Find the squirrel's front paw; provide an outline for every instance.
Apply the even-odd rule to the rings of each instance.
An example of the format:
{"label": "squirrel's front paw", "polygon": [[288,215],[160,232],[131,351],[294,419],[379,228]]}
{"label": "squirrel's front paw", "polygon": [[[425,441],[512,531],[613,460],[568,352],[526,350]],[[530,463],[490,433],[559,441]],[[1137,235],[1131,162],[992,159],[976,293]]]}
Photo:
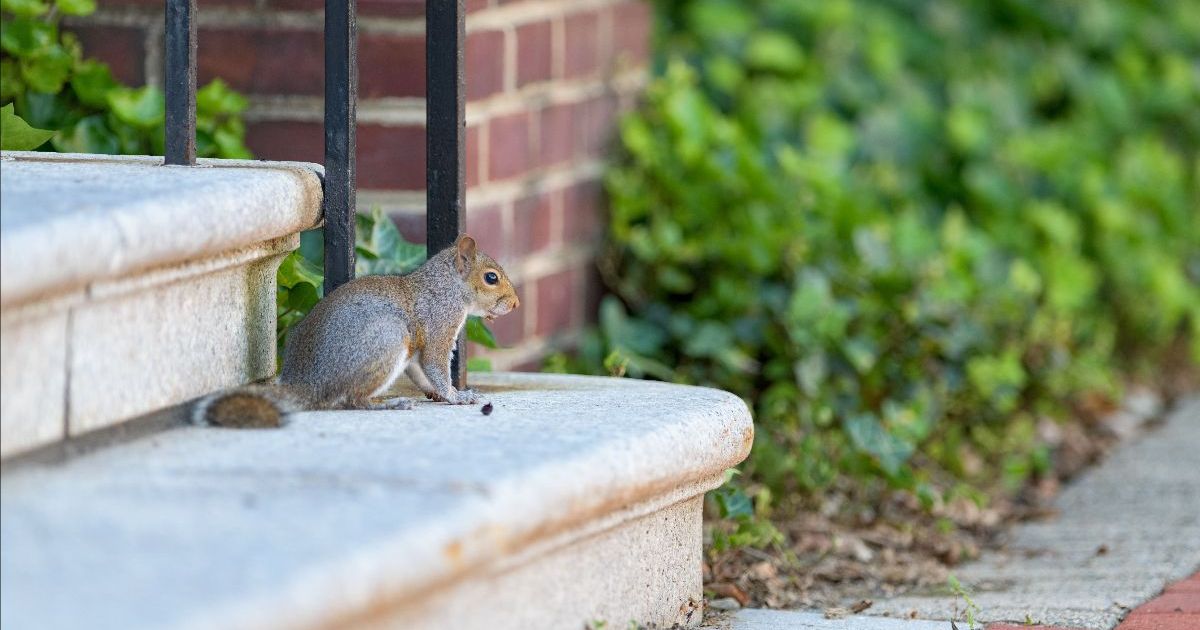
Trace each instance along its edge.
{"label": "squirrel's front paw", "polygon": [[478,398],[477,394],[473,391],[469,389],[457,391],[457,395],[454,404],[465,405],[474,404],[477,402]]}

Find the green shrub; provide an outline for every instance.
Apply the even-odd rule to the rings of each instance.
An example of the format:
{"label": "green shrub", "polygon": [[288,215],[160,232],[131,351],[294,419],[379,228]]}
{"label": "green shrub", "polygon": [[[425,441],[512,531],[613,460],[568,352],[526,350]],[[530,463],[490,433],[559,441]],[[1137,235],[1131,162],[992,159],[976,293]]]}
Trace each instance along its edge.
{"label": "green shrub", "polygon": [[1114,392],[1129,370],[1191,330],[1193,358],[1200,357],[1200,73],[1200,4],[1187,0],[1068,3],[1034,0],[661,0],[658,70],[641,108],[621,124],[619,160],[607,173],[611,212],[603,271],[612,294],[602,303],[597,331],[583,342],[576,359],[554,358],[551,368],[619,373],[722,387],[753,401],[759,431],[750,466],[753,477],[778,491],[815,491],[842,477],[912,491],[927,502],[959,486],[994,490],[996,480],[1014,488],[1048,463],[1034,427],[1041,417],[1060,417],[1083,392]]}
{"label": "green shrub", "polygon": [[[56,0],[51,4],[38,0],[3,0],[0,30],[0,103],[7,111],[3,118],[3,149],[38,149],[49,139],[49,149],[60,152],[162,155],[164,140],[164,96],[155,85],[136,88],[120,85],[103,62],[85,58],[77,37],[59,30],[61,15],[86,16],[95,11],[95,0]],[[245,98],[217,79],[197,91],[197,154],[202,157],[249,158],[250,153],[243,144],[245,129],[240,113],[248,106]],[[44,133],[30,133],[29,126]]]}

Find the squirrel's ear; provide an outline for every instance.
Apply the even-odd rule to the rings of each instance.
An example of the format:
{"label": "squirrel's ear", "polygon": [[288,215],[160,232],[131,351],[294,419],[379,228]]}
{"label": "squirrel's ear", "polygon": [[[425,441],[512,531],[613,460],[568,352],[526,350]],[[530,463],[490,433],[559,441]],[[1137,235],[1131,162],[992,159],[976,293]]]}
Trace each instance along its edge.
{"label": "squirrel's ear", "polygon": [[476,253],[476,241],[469,235],[463,234],[458,239],[456,243],[456,248],[455,265],[458,271],[463,274],[467,273],[473,264]]}

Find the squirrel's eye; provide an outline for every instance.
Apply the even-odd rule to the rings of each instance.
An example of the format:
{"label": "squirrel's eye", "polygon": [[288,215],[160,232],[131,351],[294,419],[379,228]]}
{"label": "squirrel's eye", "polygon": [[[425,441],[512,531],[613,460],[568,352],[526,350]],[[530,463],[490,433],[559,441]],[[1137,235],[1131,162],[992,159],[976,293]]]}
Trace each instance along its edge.
{"label": "squirrel's eye", "polygon": [[494,285],[498,284],[499,278],[495,272],[489,271],[484,274],[484,278],[485,282],[489,285]]}

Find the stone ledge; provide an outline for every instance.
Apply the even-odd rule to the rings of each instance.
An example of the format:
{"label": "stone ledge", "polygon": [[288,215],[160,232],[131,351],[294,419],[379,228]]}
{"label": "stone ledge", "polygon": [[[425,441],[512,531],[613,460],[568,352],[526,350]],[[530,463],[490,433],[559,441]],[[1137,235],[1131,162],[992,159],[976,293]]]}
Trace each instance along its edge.
{"label": "stone ledge", "polygon": [[[0,613],[3,627],[88,628],[196,627],[255,628],[327,627],[341,624],[437,627],[430,619],[457,619],[468,627],[554,627],[568,618],[575,627],[594,619],[664,623],[688,622],[687,608],[700,594],[700,494],[720,483],[723,471],[747,456],[754,435],[748,410],[739,398],[715,390],[638,381],[545,375],[479,374],[472,382],[496,408],[489,417],[471,408],[422,403],[409,412],[322,412],[299,414],[281,431],[234,431],[187,427],[100,451],[57,466],[27,466],[4,473],[0,515]],[[506,578],[511,598],[497,597],[483,610],[458,595],[483,592]],[[633,530],[662,544],[608,558],[596,553],[619,554]],[[560,587],[553,597],[524,592],[523,574]],[[641,602],[611,594],[636,583]],[[546,582],[548,566],[560,571]]]}
{"label": "stone ledge", "polygon": [[162,167],[162,158],[147,156],[107,156],[29,152],[4,152],[0,158],[0,285],[0,302],[5,306],[66,292],[99,280],[119,278],[149,268],[160,267],[213,256],[293,234],[319,225],[322,194],[319,165],[239,160],[200,160],[198,167]]}
{"label": "stone ledge", "polygon": [[196,167],[163,167],[159,157],[4,152],[0,159],[0,456],[6,458],[171,406],[210,391],[268,375],[275,369],[275,274],[279,259],[299,245],[298,232],[318,224],[321,214],[320,166],[292,163],[204,160]]}

